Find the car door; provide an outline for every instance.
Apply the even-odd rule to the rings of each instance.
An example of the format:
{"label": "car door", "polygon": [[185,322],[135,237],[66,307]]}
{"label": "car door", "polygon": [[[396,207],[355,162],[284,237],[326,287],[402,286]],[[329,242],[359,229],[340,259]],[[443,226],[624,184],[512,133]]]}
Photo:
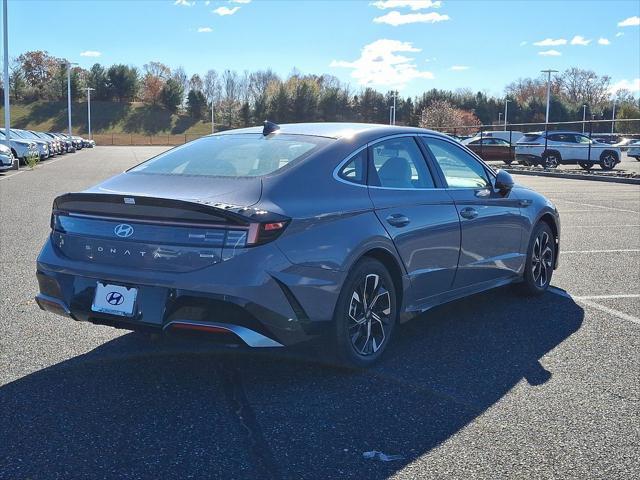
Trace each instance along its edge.
{"label": "car door", "polygon": [[523,245],[526,226],[525,218],[521,216],[519,200],[512,191],[505,196],[495,190],[492,183],[495,179],[478,159],[454,143],[442,138],[422,135],[422,139],[447,186],[447,193],[453,198],[461,223],[461,248],[457,271],[454,282],[454,288],[461,288],[506,278],[519,274],[524,266],[525,257]]}
{"label": "car door", "polygon": [[494,143],[493,147],[494,151],[494,155],[493,159],[506,161],[513,160],[513,156],[511,152],[511,146],[509,142],[505,140],[496,138],[493,139]]}
{"label": "car door", "polygon": [[454,202],[443,187],[435,181],[414,135],[398,135],[374,142],[369,145],[369,192],[378,218],[392,239],[405,266],[411,281],[413,297],[410,301],[420,302],[420,300],[443,292],[450,288],[454,279],[458,261],[460,241],[460,223]]}
{"label": "car door", "polygon": [[591,148],[591,140],[585,135],[576,134],[572,136],[574,136],[577,148],[576,147],[576,152],[575,159],[579,161],[583,161],[591,159],[598,158],[597,152],[593,152],[595,151]]}
{"label": "car door", "polygon": [[567,161],[571,161],[576,160],[576,156],[578,155],[578,150],[576,141],[573,135],[558,133],[548,135],[548,139],[552,142],[548,142],[547,148],[557,150],[560,154],[562,160]]}

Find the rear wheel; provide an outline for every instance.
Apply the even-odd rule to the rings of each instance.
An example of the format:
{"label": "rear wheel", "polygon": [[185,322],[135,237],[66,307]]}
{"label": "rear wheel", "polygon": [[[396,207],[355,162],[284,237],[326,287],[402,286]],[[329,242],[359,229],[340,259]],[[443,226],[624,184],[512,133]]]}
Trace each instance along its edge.
{"label": "rear wheel", "polygon": [[543,155],[542,162],[542,166],[546,169],[553,169],[557,168],[560,164],[561,160],[560,154],[556,152],[548,152]]}
{"label": "rear wheel", "polygon": [[386,349],[394,331],[397,316],[396,293],[392,278],[385,266],[377,260],[365,257],[354,266],[348,275],[339,297],[334,316],[335,324],[335,338],[337,359],[343,365],[355,367],[368,367],[377,361]]}
{"label": "rear wheel", "polygon": [[587,162],[580,162],[578,163],[581,168],[588,171],[593,167],[593,163]]}
{"label": "rear wheel", "polygon": [[600,162],[599,164],[602,170],[612,170],[615,166],[617,162],[617,156],[612,152],[607,151],[602,153],[600,157]]}
{"label": "rear wheel", "polygon": [[507,160],[503,160],[504,164],[508,165],[509,167],[512,164],[513,160],[509,159]]}
{"label": "rear wheel", "polygon": [[544,222],[540,222],[536,226],[533,231],[529,244],[523,280],[521,287],[522,292],[528,295],[539,295],[544,293],[547,289],[551,281],[556,251],[555,239],[551,230],[548,224]]}

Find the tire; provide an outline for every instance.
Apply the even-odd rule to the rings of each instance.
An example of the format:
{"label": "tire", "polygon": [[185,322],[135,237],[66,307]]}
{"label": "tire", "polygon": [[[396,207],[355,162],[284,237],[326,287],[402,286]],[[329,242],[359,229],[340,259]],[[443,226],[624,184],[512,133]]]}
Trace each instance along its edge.
{"label": "tire", "polygon": [[543,155],[542,160],[542,166],[546,169],[555,169],[560,165],[561,161],[561,157],[559,153],[553,151],[551,152],[547,152]]}
{"label": "tire", "polygon": [[606,151],[601,154],[599,164],[601,169],[607,171],[612,170],[616,165],[618,160],[617,156],[614,152]]}
{"label": "tire", "polygon": [[578,162],[579,166],[583,169],[589,171],[594,165],[593,163],[589,162]]}
{"label": "tire", "polygon": [[543,294],[547,289],[551,281],[556,252],[555,238],[548,224],[544,222],[539,222],[535,227],[531,236],[528,248],[523,281],[520,287],[521,292],[529,296],[535,296]]}
{"label": "tire", "polygon": [[513,162],[513,160],[503,160],[503,163],[508,166],[510,166]]}
{"label": "tire", "polygon": [[[343,285],[334,313],[335,333],[335,358],[341,366],[364,368],[371,366],[380,358],[390,342],[396,326],[398,316],[396,291],[391,275],[383,264],[374,259],[365,257],[352,268]],[[373,308],[368,307],[373,304]]]}

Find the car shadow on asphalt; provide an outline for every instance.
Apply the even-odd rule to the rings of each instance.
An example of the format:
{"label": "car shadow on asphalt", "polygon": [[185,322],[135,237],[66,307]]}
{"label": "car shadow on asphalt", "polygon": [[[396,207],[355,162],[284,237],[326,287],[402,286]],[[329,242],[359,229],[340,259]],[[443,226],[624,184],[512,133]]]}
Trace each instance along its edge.
{"label": "car shadow on asphalt", "polygon": [[[439,307],[401,327],[381,364],[367,371],[339,369],[309,358],[295,350],[255,353],[210,351],[205,343],[173,342],[150,343],[136,334],[126,334],[84,354],[34,373],[1,387],[0,478],[118,477],[125,478],[386,478],[442,444],[507,394],[517,383],[520,388],[536,389],[553,379],[553,372],[544,368],[539,360],[579,329],[583,320],[583,310],[569,298],[548,293],[539,298],[517,298],[506,288]],[[402,459],[384,463],[363,458],[363,452],[375,450],[400,455]]]}

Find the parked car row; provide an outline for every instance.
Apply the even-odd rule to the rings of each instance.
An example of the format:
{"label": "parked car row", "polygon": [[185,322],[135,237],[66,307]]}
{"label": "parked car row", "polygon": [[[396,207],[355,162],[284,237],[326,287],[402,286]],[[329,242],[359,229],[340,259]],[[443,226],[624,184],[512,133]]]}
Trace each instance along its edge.
{"label": "parked car row", "polygon": [[31,130],[11,129],[10,139],[7,140],[4,129],[0,129],[0,165],[0,170],[6,170],[12,167],[15,158],[17,158],[21,164],[26,164],[27,158],[34,155],[38,156],[41,161],[52,156],[75,152],[83,148],[91,148],[95,146],[95,142],[78,136],[73,136],[60,132],[40,132]]}
{"label": "parked car row", "polygon": [[515,131],[492,131],[480,133],[473,137],[462,140],[461,143],[486,161],[500,160],[509,165],[515,161],[522,165],[531,166],[539,165],[545,168],[556,168],[562,164],[576,164],[587,171],[597,165],[604,170],[612,170],[621,160],[623,150],[628,150],[628,155],[640,161],[640,141],[636,140],[625,141],[623,145],[602,143],[599,138],[590,138],[586,135],[571,131],[546,131],[526,133]]}

